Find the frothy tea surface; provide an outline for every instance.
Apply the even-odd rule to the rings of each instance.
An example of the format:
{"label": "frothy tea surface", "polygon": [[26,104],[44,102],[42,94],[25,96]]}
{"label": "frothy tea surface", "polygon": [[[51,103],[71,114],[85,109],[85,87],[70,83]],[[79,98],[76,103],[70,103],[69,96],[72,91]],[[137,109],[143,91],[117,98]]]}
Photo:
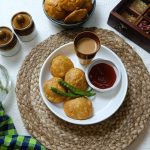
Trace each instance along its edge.
{"label": "frothy tea surface", "polygon": [[90,38],[83,38],[79,40],[77,44],[77,48],[78,52],[85,54],[90,54],[96,52],[97,48],[97,44],[96,41]]}

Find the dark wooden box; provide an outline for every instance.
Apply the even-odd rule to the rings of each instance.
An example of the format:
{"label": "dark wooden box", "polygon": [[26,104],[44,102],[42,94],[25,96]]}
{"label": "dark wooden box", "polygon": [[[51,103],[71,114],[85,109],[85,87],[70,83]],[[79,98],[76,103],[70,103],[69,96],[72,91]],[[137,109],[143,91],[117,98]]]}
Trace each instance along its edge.
{"label": "dark wooden box", "polygon": [[108,24],[112,27],[114,28],[122,34],[137,44],[150,53],[150,0],[122,0],[111,12],[108,20]]}

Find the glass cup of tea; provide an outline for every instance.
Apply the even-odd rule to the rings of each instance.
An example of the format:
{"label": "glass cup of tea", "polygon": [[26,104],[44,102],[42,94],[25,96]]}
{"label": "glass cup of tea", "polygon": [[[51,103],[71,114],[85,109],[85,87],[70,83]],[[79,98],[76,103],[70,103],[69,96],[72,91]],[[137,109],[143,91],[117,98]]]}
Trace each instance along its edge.
{"label": "glass cup of tea", "polygon": [[89,31],[85,31],[80,33],[75,37],[74,42],[74,47],[76,54],[79,59],[80,64],[84,65],[88,65],[95,56],[96,54],[99,50],[101,46],[100,41],[98,37],[95,33]]}

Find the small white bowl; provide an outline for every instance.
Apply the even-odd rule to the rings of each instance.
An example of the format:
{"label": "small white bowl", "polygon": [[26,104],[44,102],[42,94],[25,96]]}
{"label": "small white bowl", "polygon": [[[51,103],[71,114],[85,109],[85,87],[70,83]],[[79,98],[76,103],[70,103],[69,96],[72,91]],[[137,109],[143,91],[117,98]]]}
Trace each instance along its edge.
{"label": "small white bowl", "polygon": [[[109,60],[104,59],[100,58],[93,60],[87,67],[85,73],[86,79],[90,87],[96,90],[96,91],[103,92],[110,91],[117,87],[121,79],[121,76],[120,67],[118,66],[119,65]],[[113,67],[114,70],[116,74],[116,79],[114,83],[111,87],[103,89],[99,88],[92,84],[89,78],[89,73],[93,66],[96,66],[94,65],[98,64],[100,63],[104,63],[110,65],[112,67]]]}

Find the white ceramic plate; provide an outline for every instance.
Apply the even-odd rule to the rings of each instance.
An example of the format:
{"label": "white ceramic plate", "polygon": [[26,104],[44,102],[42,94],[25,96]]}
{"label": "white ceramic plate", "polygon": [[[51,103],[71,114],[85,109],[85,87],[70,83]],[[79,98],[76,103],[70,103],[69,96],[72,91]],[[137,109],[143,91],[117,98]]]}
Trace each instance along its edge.
{"label": "white ceramic plate", "polygon": [[70,43],[64,45],[58,48],[52,53],[51,53],[45,61],[41,69],[40,73],[39,82],[40,92],[43,99],[48,108],[57,116],[62,119],[73,124],[86,125],[97,123],[102,121],[109,117],[115,112],[117,111],[117,110],[123,102],[124,99],[126,95],[128,84],[127,74],[124,66],[122,62],[118,56],[113,52],[105,46],[101,46],[101,48],[96,55],[95,58],[101,58],[106,59],[118,64],[120,67],[121,75],[122,77],[119,86],[114,90],[110,92],[106,92],[102,93],[100,92],[96,92],[96,96],[91,99],[93,106],[93,108],[94,112],[92,117],[86,120],[77,120],[67,117],[63,109],[63,103],[59,104],[54,104],[48,101],[44,94],[43,86],[44,80],[48,80],[53,77],[52,76],[50,72],[49,73],[50,64],[53,58],[61,54],[65,55],[71,59],[74,64],[74,66],[83,69],[81,70],[85,70],[85,68],[81,65],[80,64],[74,50],[73,43],[74,42],[70,42]]}

